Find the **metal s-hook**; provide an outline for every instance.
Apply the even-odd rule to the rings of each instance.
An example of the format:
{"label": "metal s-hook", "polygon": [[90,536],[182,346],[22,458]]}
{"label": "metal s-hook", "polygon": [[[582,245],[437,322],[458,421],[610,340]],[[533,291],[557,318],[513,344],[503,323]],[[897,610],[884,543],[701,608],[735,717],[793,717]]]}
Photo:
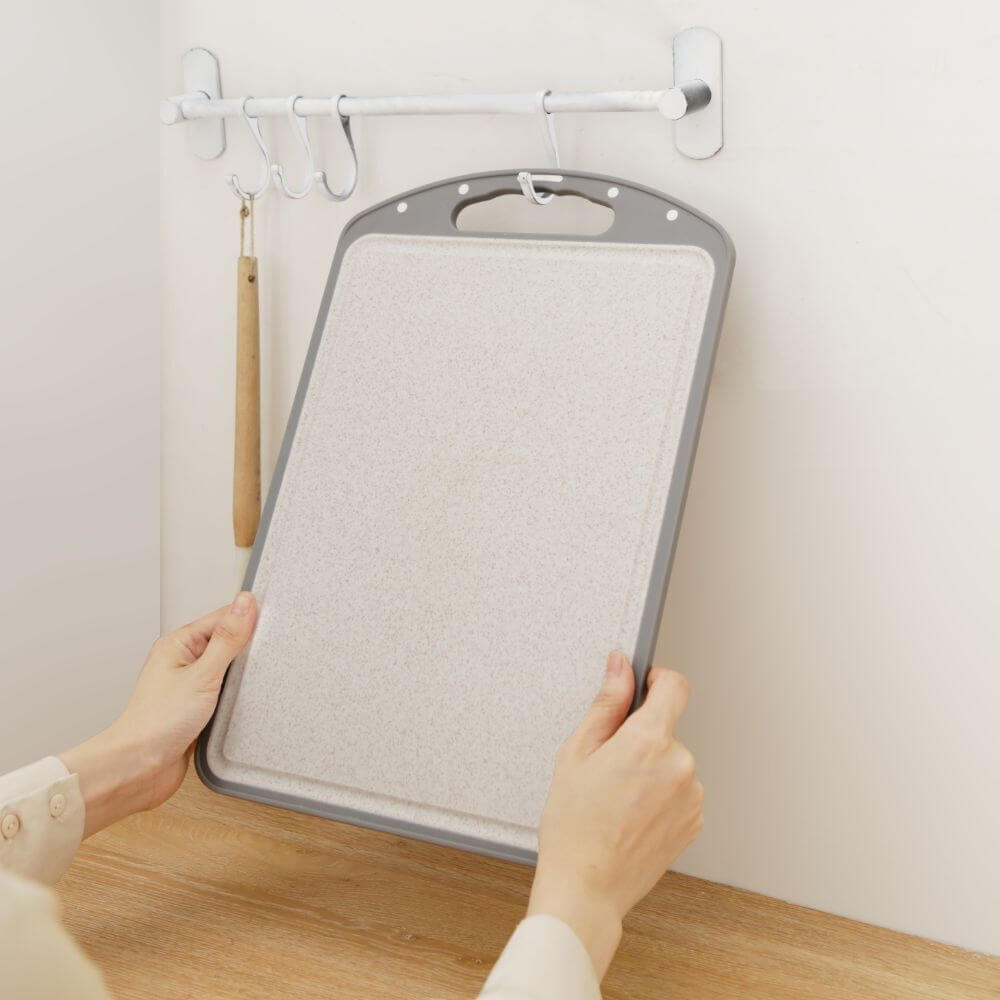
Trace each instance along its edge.
{"label": "metal s-hook", "polygon": [[542,117],[543,133],[549,149],[552,166],[558,169],[561,165],[557,136],[555,131],[554,118],[553,114],[545,109],[545,98],[550,94],[552,90],[543,90],[538,92],[537,99],[538,109]]}
{"label": "metal s-hook", "polygon": [[[557,174],[533,174],[529,171],[520,171],[517,175],[518,182],[525,197],[534,204],[542,206],[550,203],[555,196],[553,192],[537,192],[534,186],[534,181],[561,183],[563,177]],[[537,93],[537,106],[542,119],[543,133],[549,152],[552,165],[558,169],[561,165],[557,137],[554,124],[554,116],[545,109],[545,99],[552,91],[543,89]]]}
{"label": "metal s-hook", "polygon": [[541,206],[549,204],[555,196],[555,192],[537,192],[534,186],[535,181],[546,183],[558,183],[563,180],[563,176],[558,174],[533,174],[529,171],[520,171],[517,175],[517,180],[525,197],[534,204]]}
{"label": "metal s-hook", "polygon": [[287,101],[287,116],[297,134],[306,156],[306,184],[301,190],[295,190],[288,187],[285,178],[283,165],[275,162],[269,167],[275,182],[283,194],[288,198],[299,199],[307,196],[313,187],[315,166],[313,155],[308,135],[306,119],[295,111],[295,104],[301,95],[291,95]]}
{"label": "metal s-hook", "polygon": [[345,139],[351,154],[351,173],[346,187],[339,192],[331,190],[328,183],[326,172],[318,169],[314,174],[314,180],[322,194],[330,200],[338,202],[346,200],[354,192],[358,178],[358,160],[351,129],[350,117],[340,114],[339,103],[343,95],[338,95],[330,99],[332,117],[339,121]]}
{"label": "metal s-hook", "polygon": [[236,195],[244,200],[259,199],[266,191],[270,183],[271,175],[271,159],[262,135],[259,120],[250,117],[247,112],[246,106],[251,97],[247,96],[242,99],[241,108],[242,115],[264,159],[263,181],[260,187],[253,191],[246,190],[241,184],[235,173],[228,175],[226,179],[227,183]]}

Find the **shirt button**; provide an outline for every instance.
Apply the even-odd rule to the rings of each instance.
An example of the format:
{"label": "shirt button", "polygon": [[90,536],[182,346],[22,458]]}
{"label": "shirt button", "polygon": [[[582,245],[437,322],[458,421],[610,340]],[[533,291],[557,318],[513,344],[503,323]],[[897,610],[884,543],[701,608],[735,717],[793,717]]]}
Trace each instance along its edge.
{"label": "shirt button", "polygon": [[49,804],[50,815],[54,818],[58,818],[63,812],[66,806],[66,800],[64,794],[56,792],[50,799]]}
{"label": "shirt button", "polygon": [[20,828],[20,821],[17,815],[13,813],[9,813],[4,815],[0,824],[0,831],[4,839],[12,839],[18,832]]}

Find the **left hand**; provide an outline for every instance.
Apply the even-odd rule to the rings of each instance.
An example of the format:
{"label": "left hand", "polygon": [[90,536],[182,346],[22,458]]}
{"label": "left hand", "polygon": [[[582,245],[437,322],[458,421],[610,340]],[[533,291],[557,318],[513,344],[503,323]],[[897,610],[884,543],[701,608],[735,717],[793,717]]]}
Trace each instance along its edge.
{"label": "left hand", "polygon": [[107,730],[59,756],[72,774],[77,772],[86,808],[85,837],[134,812],[155,807],[166,801],[178,788],[186,772],[193,745],[215,709],[225,671],[247,643],[255,627],[258,611],[253,595],[243,592],[230,604],[156,640],[141,671],[133,693],[122,715]]}

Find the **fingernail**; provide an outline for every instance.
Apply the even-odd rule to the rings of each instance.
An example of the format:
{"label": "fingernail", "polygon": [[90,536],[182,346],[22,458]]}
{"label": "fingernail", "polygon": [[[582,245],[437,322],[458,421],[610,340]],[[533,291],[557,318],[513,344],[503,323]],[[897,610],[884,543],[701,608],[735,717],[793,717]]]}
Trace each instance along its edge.
{"label": "fingernail", "polygon": [[231,608],[234,613],[242,616],[247,614],[251,605],[251,595],[247,592],[241,592],[236,597]]}
{"label": "fingernail", "polygon": [[613,652],[609,658],[607,666],[608,674],[617,675],[622,672],[624,665],[624,656],[619,652]]}

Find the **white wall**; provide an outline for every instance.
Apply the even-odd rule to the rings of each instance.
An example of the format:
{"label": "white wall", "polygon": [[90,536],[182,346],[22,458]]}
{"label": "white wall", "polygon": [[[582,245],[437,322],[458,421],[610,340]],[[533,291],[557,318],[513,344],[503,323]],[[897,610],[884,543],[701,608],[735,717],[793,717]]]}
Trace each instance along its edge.
{"label": "white wall", "polygon": [[[679,867],[694,874],[975,949],[1000,952],[1000,723],[1000,495],[996,233],[1000,218],[997,175],[1000,6],[988,1],[815,4],[550,0],[523,17],[506,4],[372,2],[364,5],[220,0],[163,4],[162,90],[179,89],[178,57],[187,46],[203,44],[220,54],[226,94],[363,93],[660,87],[669,82],[671,34],[694,23],[711,26],[724,37],[726,149],[710,162],[687,161],[673,149],[670,125],[654,115],[562,116],[556,121],[566,166],[620,175],[667,191],[717,217],[736,241],[737,271],[659,648],[660,659],[688,672],[695,691],[682,734],[696,751],[708,791],[707,832]],[[187,154],[181,125],[163,135],[164,381],[164,618],[171,626],[224,600],[238,582],[230,530],[234,271],[238,206],[222,179],[231,168],[256,178],[255,151],[237,122],[224,163],[204,164]],[[505,119],[363,120],[355,124],[363,171],[358,193],[346,206],[265,198],[257,217],[263,293],[264,467],[271,470],[339,229],[357,210],[412,186],[468,171],[540,163],[545,155],[536,121]],[[296,154],[284,122],[264,126],[281,153]],[[329,159],[338,153],[329,129],[313,124]]]}
{"label": "white wall", "polygon": [[85,4],[61,0],[39,4],[4,4],[0,48],[0,92],[5,95],[0,176],[0,452],[4,462],[0,491],[0,629],[4,641],[0,665],[0,773],[40,755],[58,752],[105,726],[120,709],[159,626],[159,342],[157,70],[157,5],[149,0],[90,0]]}

